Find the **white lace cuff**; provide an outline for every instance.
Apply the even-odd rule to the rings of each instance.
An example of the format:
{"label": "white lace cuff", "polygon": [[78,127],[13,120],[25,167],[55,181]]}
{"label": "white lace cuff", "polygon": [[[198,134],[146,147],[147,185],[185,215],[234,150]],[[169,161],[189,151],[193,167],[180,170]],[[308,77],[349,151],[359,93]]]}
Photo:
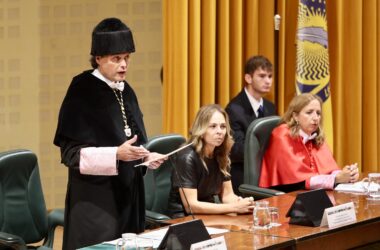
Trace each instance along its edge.
{"label": "white lace cuff", "polygon": [[117,167],[117,161],[116,157],[117,151],[117,147],[88,147],[86,148],[82,148],[80,152],[80,159],[79,168],[81,174],[92,175],[99,175],[110,176],[118,174]]}

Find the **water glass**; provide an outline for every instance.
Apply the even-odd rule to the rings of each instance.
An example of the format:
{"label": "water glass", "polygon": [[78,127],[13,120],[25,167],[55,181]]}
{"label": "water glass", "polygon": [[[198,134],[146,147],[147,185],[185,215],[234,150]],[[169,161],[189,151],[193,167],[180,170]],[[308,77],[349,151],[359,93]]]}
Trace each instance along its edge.
{"label": "water glass", "polygon": [[115,248],[117,250],[134,250],[137,248],[136,239],[136,234],[132,233],[124,233],[123,235],[122,233],[122,238],[117,241]]}
{"label": "water glass", "polygon": [[257,201],[256,200],[255,205],[253,212],[253,224],[255,229],[267,229],[271,227],[271,222],[270,215],[268,207],[268,201]]}
{"label": "water glass", "polygon": [[137,240],[137,249],[140,250],[152,250],[154,249],[153,245],[154,243],[152,239],[144,238],[142,238],[138,237]]}
{"label": "water glass", "polygon": [[367,178],[365,178],[363,179],[364,187],[366,191],[368,200],[380,200],[380,173],[369,173]]}
{"label": "water glass", "polygon": [[279,222],[279,211],[277,207],[270,207],[268,208],[269,210],[270,218],[271,222],[271,226],[274,227],[281,226],[281,224]]}

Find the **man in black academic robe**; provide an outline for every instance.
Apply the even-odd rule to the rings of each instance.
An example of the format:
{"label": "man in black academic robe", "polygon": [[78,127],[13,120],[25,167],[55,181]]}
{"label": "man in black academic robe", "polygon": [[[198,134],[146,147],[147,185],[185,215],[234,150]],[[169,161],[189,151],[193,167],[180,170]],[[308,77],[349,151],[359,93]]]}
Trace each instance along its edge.
{"label": "man in black academic robe", "polygon": [[[125,80],[130,54],[135,51],[132,34],[129,28],[117,18],[107,18],[100,22],[94,29],[92,36],[91,62],[94,70],[86,71],[74,77],[61,106],[56,134],[53,143],[61,148],[62,161],[68,168],[69,173],[65,206],[65,217],[63,249],[75,249],[119,238],[122,233],[130,232],[139,233],[144,231],[145,215],[145,208],[143,177],[146,167],[133,167],[145,160],[149,160],[159,157],[158,153],[152,153],[140,146],[147,141],[143,118],[136,96],[133,90]],[[163,162],[159,160],[152,163],[149,167],[156,168]]]}

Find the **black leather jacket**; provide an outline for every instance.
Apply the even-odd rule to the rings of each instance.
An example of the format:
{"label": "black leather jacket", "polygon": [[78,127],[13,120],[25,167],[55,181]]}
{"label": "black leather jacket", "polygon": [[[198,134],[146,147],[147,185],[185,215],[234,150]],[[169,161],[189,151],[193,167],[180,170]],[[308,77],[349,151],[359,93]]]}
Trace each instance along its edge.
{"label": "black leather jacket", "polygon": [[[176,160],[176,164],[173,170],[171,179],[172,183],[172,186],[169,199],[168,209],[170,212],[171,216],[176,218],[186,215],[186,212],[183,206],[189,206],[186,201],[182,202],[179,193],[179,188],[184,188],[197,189],[198,201],[215,202],[215,197],[219,197],[223,189],[223,181],[230,181],[230,177],[227,177],[220,171],[218,163],[215,159],[211,159],[205,158],[204,163],[202,161],[199,155],[195,151],[194,147],[190,147],[180,152]],[[204,164],[206,164],[207,170]]]}

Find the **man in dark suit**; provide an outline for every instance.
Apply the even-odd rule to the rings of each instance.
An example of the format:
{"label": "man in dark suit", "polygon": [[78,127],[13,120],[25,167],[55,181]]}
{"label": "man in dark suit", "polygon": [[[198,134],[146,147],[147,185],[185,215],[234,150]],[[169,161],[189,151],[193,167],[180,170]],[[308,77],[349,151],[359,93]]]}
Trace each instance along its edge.
{"label": "man in dark suit", "polygon": [[226,109],[230,119],[231,128],[233,131],[233,137],[235,141],[231,151],[231,175],[234,192],[239,195],[238,187],[244,182],[244,144],[246,131],[251,122],[256,119],[267,116],[276,115],[276,109],[274,104],[263,97],[265,95],[270,92],[273,78],[272,77],[272,63],[266,58],[262,56],[253,56],[246,61],[244,78],[245,82],[245,86],[241,92],[231,100]]}

